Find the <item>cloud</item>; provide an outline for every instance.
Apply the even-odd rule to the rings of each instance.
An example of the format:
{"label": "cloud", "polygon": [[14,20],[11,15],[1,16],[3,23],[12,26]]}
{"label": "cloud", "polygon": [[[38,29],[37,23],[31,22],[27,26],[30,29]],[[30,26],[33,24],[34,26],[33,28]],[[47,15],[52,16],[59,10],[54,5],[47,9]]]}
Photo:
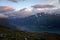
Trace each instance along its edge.
{"label": "cloud", "polygon": [[15,16],[21,18],[22,17],[26,17],[31,15],[32,10],[27,8],[24,8],[18,11],[16,11],[14,12]]}
{"label": "cloud", "polygon": [[59,1],[60,3],[60,0]]}
{"label": "cloud", "polygon": [[6,18],[9,17],[5,15],[1,13],[0,13],[0,18]]}
{"label": "cloud", "polygon": [[34,14],[42,12],[49,13],[53,13],[55,9],[56,11],[58,8],[54,5],[48,5],[50,4],[46,5],[48,4],[43,5],[37,4],[33,6],[32,5],[33,9],[32,13]]}
{"label": "cloud", "polygon": [[15,3],[19,1],[17,0],[9,0],[7,1],[15,2]]}
{"label": "cloud", "polygon": [[0,6],[0,18],[8,18],[9,14],[12,13],[14,12],[12,11],[14,11],[12,7],[8,6]]}
{"label": "cloud", "polygon": [[0,6],[0,13],[11,11],[13,11],[13,9],[9,6]]}
{"label": "cloud", "polygon": [[24,8],[19,11],[26,13],[27,13],[31,12],[31,9],[27,8]]}
{"label": "cloud", "polygon": [[25,8],[22,9],[18,11],[15,11],[12,7],[8,6],[0,6],[0,16],[1,14],[0,18],[6,17],[7,18],[21,18],[29,16],[31,12],[31,9]]}
{"label": "cloud", "polygon": [[56,6],[52,5],[35,5],[31,7],[35,8],[54,8]]}
{"label": "cloud", "polygon": [[1,14],[0,18],[6,17],[9,18],[9,17],[13,18],[17,18],[18,16],[18,18],[25,17],[29,16],[31,11],[30,9],[24,8],[18,11],[15,11],[12,7],[8,6],[0,6],[0,16]]}
{"label": "cloud", "polygon": [[17,2],[22,1],[26,1],[24,0],[7,0],[9,1],[17,3]]}
{"label": "cloud", "polygon": [[56,4],[60,2],[60,0],[47,0],[49,4]]}
{"label": "cloud", "polygon": [[[14,11],[12,7],[9,6],[0,6],[0,18],[4,18],[5,17],[5,18],[24,18],[24,17],[27,17],[35,14],[42,11],[42,12],[50,12],[47,10],[46,9],[49,9],[50,11],[53,11],[52,8],[55,10],[57,10],[54,8],[55,6],[52,5],[35,5],[33,7],[32,10],[28,8],[24,8],[18,11],[15,11],[15,10]],[[51,10],[50,10],[51,9]]]}

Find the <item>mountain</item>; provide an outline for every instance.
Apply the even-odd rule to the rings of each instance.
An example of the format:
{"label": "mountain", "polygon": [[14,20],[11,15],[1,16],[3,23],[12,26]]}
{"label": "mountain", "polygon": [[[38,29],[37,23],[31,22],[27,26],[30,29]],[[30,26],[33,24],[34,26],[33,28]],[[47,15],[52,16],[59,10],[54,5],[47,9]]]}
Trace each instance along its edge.
{"label": "mountain", "polygon": [[20,31],[11,29],[7,27],[3,26],[4,27],[0,26],[0,40],[60,40],[60,34],[51,33],[45,32],[40,33],[32,32],[21,31],[20,29]]}
{"label": "mountain", "polygon": [[[3,26],[11,28],[12,29],[16,29],[16,27],[11,24],[9,24],[8,18],[0,18],[0,26]],[[10,26],[11,26],[12,27],[10,27]]]}
{"label": "mountain", "polygon": [[[10,28],[14,28],[14,29],[27,31],[32,32],[49,32],[56,33],[60,33],[60,14],[53,13],[51,14],[43,12],[39,13],[37,13],[37,14],[26,17],[22,18],[17,17],[19,18],[10,18],[6,19],[7,21],[7,24],[5,25],[10,26]],[[6,22],[6,21],[5,21],[5,22]]]}
{"label": "mountain", "polygon": [[[55,11],[56,12],[52,12],[48,13],[50,12],[44,12],[36,13],[33,15],[29,15],[31,16],[20,18],[19,16],[21,15],[17,15],[18,13],[17,14],[15,13],[16,16],[11,16],[11,15],[15,15],[13,14],[9,14],[8,16],[10,17],[6,18],[0,18],[0,25],[3,25],[9,27],[13,29],[22,30],[30,32],[46,32],[55,33],[59,33],[60,35],[60,16],[59,12]],[[6,15],[6,14],[5,13],[5,15]],[[10,15],[10,16],[9,16],[9,15]]]}
{"label": "mountain", "polygon": [[[36,15],[32,15],[28,17],[25,17],[25,18],[10,18],[8,19],[11,22],[16,24],[20,24],[20,25],[35,25],[36,24],[36,25],[45,25],[48,26],[48,25],[51,25],[56,23],[57,25],[55,25],[55,26],[60,25],[58,24],[60,20],[59,17],[60,17],[60,14],[44,14],[44,13],[38,13]],[[54,22],[56,22],[54,23]],[[52,23],[51,23],[52,22]],[[54,26],[54,25],[53,25]]]}

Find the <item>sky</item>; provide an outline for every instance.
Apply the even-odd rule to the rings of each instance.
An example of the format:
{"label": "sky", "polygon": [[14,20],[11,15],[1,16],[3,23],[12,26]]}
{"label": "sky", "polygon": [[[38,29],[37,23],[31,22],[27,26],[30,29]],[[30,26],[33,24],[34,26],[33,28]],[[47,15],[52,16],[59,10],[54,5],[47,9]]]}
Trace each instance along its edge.
{"label": "sky", "polygon": [[18,17],[24,17],[32,15],[38,12],[44,12],[42,11],[47,12],[51,12],[49,13],[56,11],[60,13],[59,9],[60,11],[60,0],[0,0],[0,18],[3,17],[15,17],[13,18]]}
{"label": "sky", "polygon": [[60,6],[59,0],[0,0],[0,6],[9,6],[16,10],[19,10],[25,8],[31,8],[31,6],[38,4],[49,4],[53,5]]}

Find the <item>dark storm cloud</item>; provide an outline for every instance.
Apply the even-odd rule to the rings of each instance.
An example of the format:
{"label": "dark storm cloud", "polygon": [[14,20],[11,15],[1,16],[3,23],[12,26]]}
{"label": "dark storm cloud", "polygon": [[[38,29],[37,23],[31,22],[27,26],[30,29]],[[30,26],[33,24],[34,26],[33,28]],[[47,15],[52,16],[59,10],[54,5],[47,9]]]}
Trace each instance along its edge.
{"label": "dark storm cloud", "polygon": [[52,5],[35,5],[31,7],[35,8],[54,8],[56,6]]}

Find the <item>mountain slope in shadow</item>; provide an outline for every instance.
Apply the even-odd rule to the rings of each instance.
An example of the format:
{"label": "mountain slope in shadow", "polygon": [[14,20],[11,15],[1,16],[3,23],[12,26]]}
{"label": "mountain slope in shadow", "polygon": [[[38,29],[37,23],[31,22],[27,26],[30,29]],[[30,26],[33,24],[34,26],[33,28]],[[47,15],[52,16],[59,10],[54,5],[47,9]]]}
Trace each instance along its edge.
{"label": "mountain slope in shadow", "polygon": [[20,29],[20,31],[7,28],[8,27],[0,27],[0,40],[60,40],[60,34],[50,33],[46,32],[42,33],[31,32],[21,31]]}

